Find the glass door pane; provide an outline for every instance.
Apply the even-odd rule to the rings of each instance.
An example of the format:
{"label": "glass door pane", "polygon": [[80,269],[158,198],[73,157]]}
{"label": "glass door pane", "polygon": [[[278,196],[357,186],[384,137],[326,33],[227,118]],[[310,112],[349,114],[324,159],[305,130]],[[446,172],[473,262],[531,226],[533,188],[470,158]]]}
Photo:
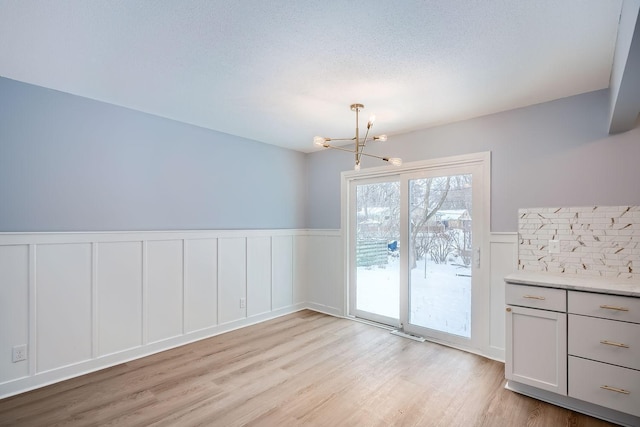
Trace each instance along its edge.
{"label": "glass door pane", "polygon": [[400,186],[398,181],[361,184],[355,185],[355,280],[355,315],[375,321],[396,325],[399,318],[399,300],[400,278],[399,270],[400,228]]}
{"label": "glass door pane", "polygon": [[433,176],[408,180],[409,202],[409,229],[408,278],[409,282],[408,303],[408,323],[435,331],[467,338],[471,337],[472,276],[472,174],[461,174],[448,176]]}

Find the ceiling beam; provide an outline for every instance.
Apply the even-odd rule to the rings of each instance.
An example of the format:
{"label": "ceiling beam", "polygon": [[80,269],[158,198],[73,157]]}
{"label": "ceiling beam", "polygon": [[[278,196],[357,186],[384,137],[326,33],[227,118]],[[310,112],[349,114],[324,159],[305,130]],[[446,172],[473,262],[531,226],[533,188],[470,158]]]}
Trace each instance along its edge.
{"label": "ceiling beam", "polygon": [[610,134],[624,132],[632,129],[639,123],[640,108],[640,0],[625,0],[622,8],[611,77],[610,86],[611,95],[609,129]]}

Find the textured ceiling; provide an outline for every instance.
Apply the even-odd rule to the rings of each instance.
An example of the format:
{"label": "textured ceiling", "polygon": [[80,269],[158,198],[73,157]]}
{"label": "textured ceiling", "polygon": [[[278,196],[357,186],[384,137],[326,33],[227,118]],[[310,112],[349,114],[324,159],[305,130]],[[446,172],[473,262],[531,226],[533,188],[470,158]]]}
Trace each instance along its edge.
{"label": "textured ceiling", "polygon": [[149,0],[69,1],[0,0],[0,76],[91,98],[220,131],[305,152],[313,151],[312,136],[353,137],[355,118],[348,105],[357,101],[366,105],[363,115],[377,114],[375,132],[392,135],[565,97],[608,87],[622,0],[589,0],[387,1],[307,1]]}

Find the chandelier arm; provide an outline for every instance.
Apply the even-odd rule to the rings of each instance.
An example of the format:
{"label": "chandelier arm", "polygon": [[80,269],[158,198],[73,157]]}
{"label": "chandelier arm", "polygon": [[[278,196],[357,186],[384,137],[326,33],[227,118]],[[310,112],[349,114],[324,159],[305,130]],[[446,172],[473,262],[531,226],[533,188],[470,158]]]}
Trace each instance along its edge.
{"label": "chandelier arm", "polygon": [[353,138],[325,138],[327,142],[328,141],[355,141],[355,137],[351,137]]}
{"label": "chandelier arm", "polygon": [[388,162],[390,162],[391,158],[389,157],[380,156],[367,153],[363,152],[359,152],[359,154],[356,150],[352,150],[341,147],[335,146],[328,144],[324,143],[324,148],[327,148],[334,149],[351,153],[354,153],[361,156],[362,155],[382,160]]}
{"label": "chandelier arm", "polygon": [[376,158],[385,161],[389,162],[389,157],[387,157],[379,156],[362,152],[359,154],[364,155],[370,157]]}
{"label": "chandelier arm", "polygon": [[329,144],[325,144],[324,147],[343,151],[352,153],[356,153],[356,151],[337,146],[334,146]]}
{"label": "chandelier arm", "polygon": [[360,151],[363,151],[366,145],[368,138],[369,130],[369,126],[368,126],[366,131],[364,139],[361,145],[362,150]]}

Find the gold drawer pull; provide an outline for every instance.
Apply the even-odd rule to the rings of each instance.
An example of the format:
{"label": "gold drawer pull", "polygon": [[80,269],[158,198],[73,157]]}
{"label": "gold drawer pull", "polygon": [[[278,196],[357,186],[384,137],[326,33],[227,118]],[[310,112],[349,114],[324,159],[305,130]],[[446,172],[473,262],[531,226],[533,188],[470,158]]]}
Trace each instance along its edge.
{"label": "gold drawer pull", "polygon": [[629,345],[621,343],[609,341],[607,340],[601,340],[600,343],[602,344],[619,347],[624,348],[629,348]]}
{"label": "gold drawer pull", "polygon": [[630,394],[630,391],[618,388],[612,387],[607,385],[603,385],[599,388],[606,390],[615,392],[628,395]]}
{"label": "gold drawer pull", "polygon": [[523,298],[532,299],[540,300],[544,300],[547,298],[540,296],[528,295],[524,295]]}
{"label": "gold drawer pull", "polygon": [[600,308],[613,310],[622,311],[629,311],[629,309],[624,307],[615,306],[607,305],[600,305]]}

